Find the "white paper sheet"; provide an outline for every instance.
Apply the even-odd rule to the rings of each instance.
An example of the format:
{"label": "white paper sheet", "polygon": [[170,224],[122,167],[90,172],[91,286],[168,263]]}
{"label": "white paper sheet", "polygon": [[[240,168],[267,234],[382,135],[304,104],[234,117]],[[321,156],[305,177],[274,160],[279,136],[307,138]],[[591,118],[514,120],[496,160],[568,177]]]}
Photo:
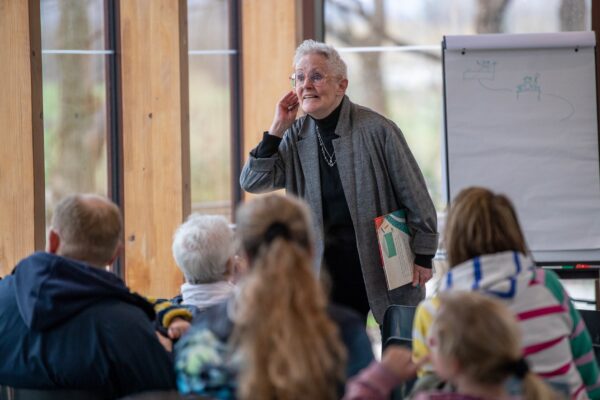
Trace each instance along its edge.
{"label": "white paper sheet", "polygon": [[584,254],[586,250],[600,250],[600,177],[597,122],[594,48],[588,47],[575,50],[560,46],[556,48],[537,49],[499,50],[444,51],[444,68],[449,192],[451,199],[463,188],[474,185],[484,186],[508,195],[515,203],[530,249],[548,255],[556,254],[558,262],[568,251]]}

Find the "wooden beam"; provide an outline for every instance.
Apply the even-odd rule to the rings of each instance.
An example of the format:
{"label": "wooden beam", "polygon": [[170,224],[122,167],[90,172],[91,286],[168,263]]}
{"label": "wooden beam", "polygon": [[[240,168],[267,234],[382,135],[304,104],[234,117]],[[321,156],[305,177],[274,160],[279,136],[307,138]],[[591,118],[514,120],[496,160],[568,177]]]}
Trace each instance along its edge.
{"label": "wooden beam", "polygon": [[123,206],[125,230],[125,275],[127,284],[134,290],[149,296],[169,297],[179,293],[182,277],[176,267],[171,254],[172,234],[190,212],[189,115],[188,85],[187,8],[186,0],[121,0],[119,4],[119,68],[122,98],[120,111],[123,140]]}
{"label": "wooden beam", "polygon": [[243,160],[245,161],[250,150],[258,144],[262,137],[262,133],[270,128],[276,103],[291,87],[288,79],[293,70],[292,66],[294,53],[302,38],[302,2],[298,0],[242,0],[242,55],[243,135]]}
{"label": "wooden beam", "polygon": [[16,1],[12,0],[0,0],[0,85],[2,92],[0,99],[0,122],[2,143],[0,153],[0,275],[8,274],[19,260],[33,252],[44,249],[45,225],[44,170],[43,136],[42,89],[40,7],[39,0]]}
{"label": "wooden beam", "polygon": [[320,5],[317,0],[302,0],[301,14],[302,28],[302,39],[308,39],[319,40],[317,36],[320,29],[316,16],[318,13],[317,7]]}

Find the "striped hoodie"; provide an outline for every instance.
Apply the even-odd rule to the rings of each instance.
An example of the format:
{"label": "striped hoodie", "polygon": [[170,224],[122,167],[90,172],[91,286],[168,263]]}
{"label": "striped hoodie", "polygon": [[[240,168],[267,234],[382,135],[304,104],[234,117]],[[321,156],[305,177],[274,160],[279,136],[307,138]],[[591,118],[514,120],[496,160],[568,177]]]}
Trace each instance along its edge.
{"label": "striped hoodie", "polygon": [[[574,307],[567,294],[553,271],[536,268],[532,260],[526,256],[516,252],[508,251],[474,258],[451,269],[443,278],[439,291],[476,291],[494,296],[504,301],[515,315],[521,328],[524,355],[533,371],[545,380],[559,384],[569,384],[572,399],[600,399],[600,389],[599,370],[594,355],[590,336],[579,313]],[[413,355],[417,360],[429,353],[426,340],[440,300],[434,298],[423,302],[417,308],[413,328]],[[429,364],[421,373],[433,371]]]}

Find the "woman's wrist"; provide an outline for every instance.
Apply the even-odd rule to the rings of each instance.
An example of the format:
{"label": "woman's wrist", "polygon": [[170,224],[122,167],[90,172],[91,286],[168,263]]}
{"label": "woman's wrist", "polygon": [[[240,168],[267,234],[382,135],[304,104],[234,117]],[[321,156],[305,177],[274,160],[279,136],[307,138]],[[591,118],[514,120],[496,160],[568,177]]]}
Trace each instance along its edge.
{"label": "woman's wrist", "polygon": [[282,138],[284,134],[287,129],[288,128],[284,126],[283,127],[281,123],[273,122],[273,123],[268,131],[269,134],[277,137]]}
{"label": "woman's wrist", "polygon": [[284,131],[277,130],[273,129],[269,129],[268,134],[274,136],[279,137],[277,138],[282,138],[283,136]]}

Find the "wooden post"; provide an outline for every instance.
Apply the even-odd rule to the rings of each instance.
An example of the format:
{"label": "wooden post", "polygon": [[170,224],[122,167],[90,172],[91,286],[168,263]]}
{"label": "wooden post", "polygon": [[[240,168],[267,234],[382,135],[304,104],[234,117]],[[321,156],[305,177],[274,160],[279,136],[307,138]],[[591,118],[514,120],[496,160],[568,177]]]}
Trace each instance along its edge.
{"label": "wooden post", "polygon": [[182,277],[175,265],[171,254],[172,234],[190,212],[188,62],[187,4],[185,0],[121,0],[119,4],[119,68],[122,97],[120,114],[123,137],[123,204],[125,231],[125,275],[127,284],[134,290],[149,296],[169,297],[179,293]]}
{"label": "wooden post", "polygon": [[263,132],[269,129],[277,101],[291,88],[288,78],[293,71],[293,57],[296,49],[302,38],[302,2],[298,0],[242,0],[242,64],[243,68],[242,79],[243,109],[243,162],[247,159],[249,151],[255,147],[262,138]]}
{"label": "wooden post", "polygon": [[12,0],[0,0],[0,86],[2,90],[0,97],[0,122],[2,143],[0,153],[0,275],[7,275],[19,260],[33,252],[44,248],[45,226],[43,130],[40,9],[39,0],[16,1]]}

